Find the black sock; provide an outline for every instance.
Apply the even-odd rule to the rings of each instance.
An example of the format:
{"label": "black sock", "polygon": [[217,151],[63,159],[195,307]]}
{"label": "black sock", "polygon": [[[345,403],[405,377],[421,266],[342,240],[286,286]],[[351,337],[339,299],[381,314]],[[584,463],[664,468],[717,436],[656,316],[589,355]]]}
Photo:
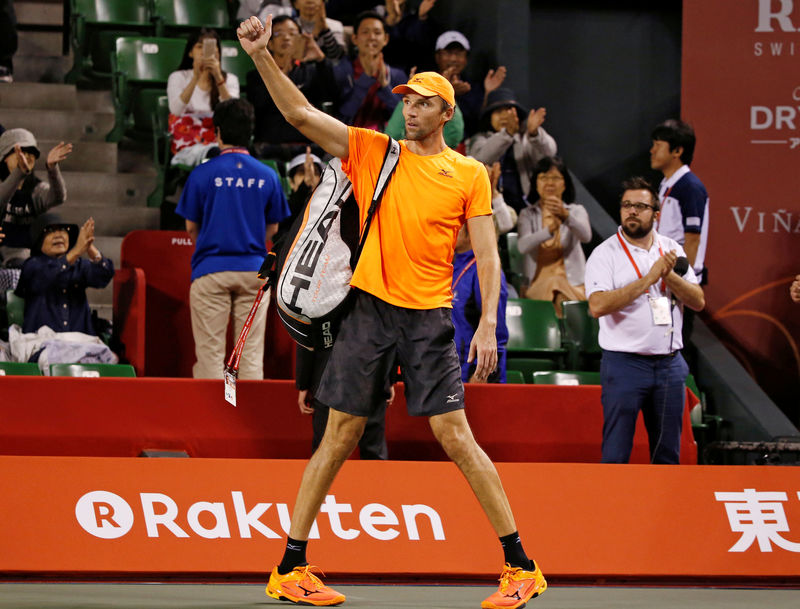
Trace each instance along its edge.
{"label": "black sock", "polygon": [[505,562],[509,564],[513,567],[519,567],[527,571],[535,571],[535,562],[528,558],[523,548],[519,534],[516,531],[513,533],[499,538],[503,549]]}
{"label": "black sock", "polygon": [[304,566],[308,564],[306,558],[306,549],[308,542],[307,540],[296,540],[288,538],[284,555],[282,560],[277,569],[279,574],[284,575],[290,572],[297,566]]}

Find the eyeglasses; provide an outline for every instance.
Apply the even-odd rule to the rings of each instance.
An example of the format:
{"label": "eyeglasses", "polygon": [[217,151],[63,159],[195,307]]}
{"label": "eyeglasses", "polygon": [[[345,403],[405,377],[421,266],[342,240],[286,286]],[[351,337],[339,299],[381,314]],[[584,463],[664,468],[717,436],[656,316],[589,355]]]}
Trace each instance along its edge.
{"label": "eyeglasses", "polygon": [[655,210],[654,206],[641,203],[634,203],[627,201],[622,202],[620,206],[622,210],[629,211],[633,209],[640,213],[645,211],[649,209],[651,210]]}
{"label": "eyeglasses", "polygon": [[565,180],[562,176],[539,174],[537,177],[537,181],[548,182],[562,182]]}

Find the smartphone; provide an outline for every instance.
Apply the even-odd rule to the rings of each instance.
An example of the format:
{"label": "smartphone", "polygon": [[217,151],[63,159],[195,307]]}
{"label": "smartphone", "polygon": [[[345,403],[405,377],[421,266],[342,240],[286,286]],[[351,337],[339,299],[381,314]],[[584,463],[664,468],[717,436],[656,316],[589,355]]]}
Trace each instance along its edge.
{"label": "smartphone", "polygon": [[214,57],[217,51],[217,44],[215,38],[205,38],[203,41],[203,57],[208,59]]}

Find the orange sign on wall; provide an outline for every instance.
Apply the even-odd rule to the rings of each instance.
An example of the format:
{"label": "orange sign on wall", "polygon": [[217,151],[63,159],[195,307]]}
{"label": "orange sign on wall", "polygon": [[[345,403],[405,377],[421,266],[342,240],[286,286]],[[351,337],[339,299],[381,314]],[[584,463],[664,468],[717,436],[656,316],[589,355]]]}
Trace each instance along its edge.
{"label": "orange sign on wall", "polygon": [[[303,461],[251,460],[0,457],[4,493],[0,494],[0,570],[7,572],[201,574],[263,575],[280,559]],[[500,464],[499,469],[527,549],[551,576],[678,578],[800,578],[800,483],[792,468],[549,464]],[[339,576],[446,576],[494,578],[502,565],[499,543],[458,470],[450,463],[348,461],[328,495],[313,531],[308,557],[329,574]]]}
{"label": "orange sign on wall", "polygon": [[800,171],[800,30],[800,0],[684,0],[683,9],[682,115],[695,127],[698,143],[692,168],[707,186],[710,198],[710,223],[706,264],[710,271],[706,292],[707,310],[711,315],[711,327],[761,385],[797,423],[800,418],[796,396],[800,387],[800,314],[787,293],[790,282],[800,271]]}

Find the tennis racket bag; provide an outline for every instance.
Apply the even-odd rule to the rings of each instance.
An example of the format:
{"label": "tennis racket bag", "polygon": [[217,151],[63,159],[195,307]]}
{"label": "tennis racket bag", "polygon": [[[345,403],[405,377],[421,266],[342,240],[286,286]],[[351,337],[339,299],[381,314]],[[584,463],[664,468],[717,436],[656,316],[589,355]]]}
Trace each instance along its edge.
{"label": "tennis racket bag", "polygon": [[293,339],[307,349],[328,349],[332,347],[351,290],[350,281],[367,237],[370,224],[399,159],[400,147],[396,140],[389,138],[386,153],[363,229],[359,230],[359,211],[352,193],[352,185],[342,169],[340,159],[334,158],[323,171],[320,182],[312,194],[305,208],[283,240],[277,251],[275,266],[277,277],[275,292],[278,315]]}

